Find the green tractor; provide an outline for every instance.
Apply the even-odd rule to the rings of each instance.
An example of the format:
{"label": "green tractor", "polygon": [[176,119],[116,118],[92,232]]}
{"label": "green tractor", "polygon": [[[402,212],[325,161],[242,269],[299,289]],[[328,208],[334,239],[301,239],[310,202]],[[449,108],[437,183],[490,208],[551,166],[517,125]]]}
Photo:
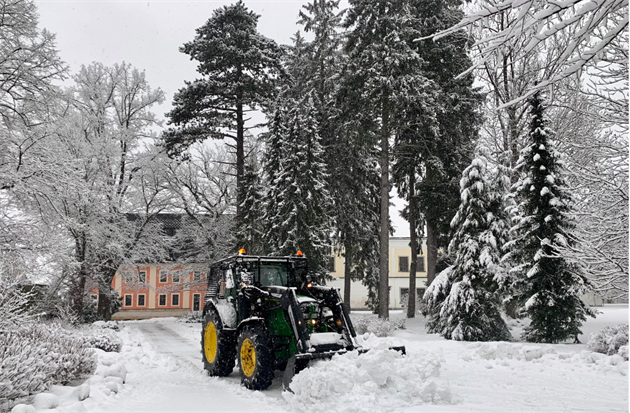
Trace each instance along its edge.
{"label": "green tractor", "polygon": [[210,268],[203,312],[203,325],[201,335],[202,357],[205,370],[212,376],[227,376],[232,372],[237,359],[242,383],[251,390],[264,390],[271,385],[276,370],[284,370],[283,385],[286,390],[294,374],[307,366],[310,360],[327,358],[353,350],[364,351],[355,340],[356,334],[347,311],[337,289],[318,285],[309,273],[308,260],[300,254],[290,257],[245,255],[243,250],[239,254],[214,263]]}

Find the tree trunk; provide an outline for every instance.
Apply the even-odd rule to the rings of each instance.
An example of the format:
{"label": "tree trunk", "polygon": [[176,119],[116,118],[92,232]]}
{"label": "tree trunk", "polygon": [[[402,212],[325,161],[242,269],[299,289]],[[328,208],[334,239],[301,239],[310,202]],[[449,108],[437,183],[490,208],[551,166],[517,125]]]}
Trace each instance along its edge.
{"label": "tree trunk", "polygon": [[390,135],[389,126],[389,121],[388,98],[384,94],[382,105],[381,147],[380,165],[381,171],[380,196],[380,246],[379,269],[379,289],[378,293],[379,307],[379,318],[389,319],[389,208],[389,194],[390,190],[389,177],[389,139]]}
{"label": "tree trunk", "polygon": [[112,288],[104,283],[99,282],[98,308],[98,319],[106,321],[110,321],[112,316],[111,308],[111,304],[110,289]]}
{"label": "tree trunk", "polygon": [[346,241],[344,248],[345,249],[344,272],[344,302],[347,306],[348,313],[351,311],[351,283],[352,281],[351,276],[352,264],[351,260],[352,254],[350,242]]}
{"label": "tree trunk", "polygon": [[84,303],[85,291],[87,275],[87,270],[85,262],[82,262],[80,267],[78,271],[73,275],[73,280],[70,287],[69,293],[71,305],[71,308],[75,315],[82,321],[84,310],[83,312]]}
{"label": "tree trunk", "polygon": [[76,258],[80,265],[78,271],[72,275],[72,281],[69,289],[70,307],[76,316],[81,320],[83,319],[83,312],[85,292],[86,283],[88,271],[86,260],[87,238],[85,234],[81,234],[75,238]]}
{"label": "tree trunk", "polygon": [[436,268],[438,248],[438,233],[435,229],[433,223],[427,219],[427,224],[426,222],[427,230],[427,286],[432,283],[436,276]]}
{"label": "tree trunk", "polygon": [[98,279],[99,290],[98,303],[98,318],[101,320],[107,321],[111,320],[112,314],[112,299],[115,292],[112,286],[113,281],[119,265],[114,264],[113,260],[108,260],[107,265],[102,268]]}
{"label": "tree trunk", "polygon": [[416,217],[415,190],[415,170],[412,170],[409,176],[409,196],[408,200],[409,208],[410,244],[411,252],[411,258],[409,278],[409,287],[407,309],[407,318],[414,318],[416,311],[416,280],[417,258],[418,246],[417,248]]}

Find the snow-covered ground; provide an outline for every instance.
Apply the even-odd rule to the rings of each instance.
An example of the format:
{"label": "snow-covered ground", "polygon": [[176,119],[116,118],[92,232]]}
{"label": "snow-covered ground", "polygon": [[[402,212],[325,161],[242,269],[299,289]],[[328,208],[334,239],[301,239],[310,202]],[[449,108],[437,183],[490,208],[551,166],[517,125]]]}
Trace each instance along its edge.
{"label": "snow-covered ground", "polygon": [[[120,334],[124,343],[122,353],[98,352],[100,365],[95,376],[73,386],[54,386],[50,393],[36,396],[34,406],[17,405],[13,412],[105,413],[112,412],[327,412],[605,412],[628,411],[628,363],[619,356],[607,356],[589,351],[585,345],[590,334],[608,325],[628,323],[628,305],[609,305],[599,309],[601,313],[596,320],[589,320],[583,329],[582,344],[543,345],[518,342],[469,343],[448,341],[436,335],[425,334],[423,317],[407,321],[405,330],[396,331],[392,337],[380,338],[367,334],[359,338],[371,351],[363,355],[351,354],[315,363],[295,377],[292,384],[293,393],[283,392],[279,373],[270,388],[263,392],[249,391],[240,385],[237,369],[228,378],[211,378],[204,373],[200,357],[200,324],[182,323],[173,318],[126,322]],[[407,349],[406,356],[387,350],[387,346],[403,344]],[[512,333],[517,337],[522,327],[515,322]],[[404,317],[399,313],[392,313],[392,319]]]}

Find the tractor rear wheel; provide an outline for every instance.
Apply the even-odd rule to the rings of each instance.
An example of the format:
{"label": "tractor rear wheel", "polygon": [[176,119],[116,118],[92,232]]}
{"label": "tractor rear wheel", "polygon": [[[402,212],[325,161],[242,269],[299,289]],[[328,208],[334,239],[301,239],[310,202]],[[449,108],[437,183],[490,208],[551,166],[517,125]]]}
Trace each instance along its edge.
{"label": "tractor rear wheel", "polygon": [[265,390],[270,386],[274,377],[275,361],[272,351],[272,342],[269,334],[266,328],[262,325],[250,325],[244,327],[239,335],[237,349],[241,379],[242,384],[249,389],[254,390]]}
{"label": "tractor rear wheel", "polygon": [[205,315],[201,335],[202,359],[204,366],[210,376],[227,376],[232,372],[235,365],[236,350],[233,335],[231,335],[223,329],[223,324],[218,313],[214,308],[210,308]]}

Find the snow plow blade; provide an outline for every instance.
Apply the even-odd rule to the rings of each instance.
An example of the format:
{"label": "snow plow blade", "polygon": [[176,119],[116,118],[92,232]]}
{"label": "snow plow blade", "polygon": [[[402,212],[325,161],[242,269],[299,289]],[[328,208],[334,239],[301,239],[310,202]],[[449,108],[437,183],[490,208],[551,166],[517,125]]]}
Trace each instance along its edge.
{"label": "snow plow blade", "polygon": [[[297,360],[311,360],[332,358],[334,355],[347,353],[349,350],[338,350],[334,351],[330,351],[309,353],[302,353],[294,355],[288,359],[282,382],[284,391],[289,391],[293,393],[290,387],[290,384],[295,374],[295,365]],[[393,346],[388,349],[402,353],[402,355],[406,355],[406,346]],[[359,354],[363,354],[369,351],[369,349],[359,348],[357,350]]]}

